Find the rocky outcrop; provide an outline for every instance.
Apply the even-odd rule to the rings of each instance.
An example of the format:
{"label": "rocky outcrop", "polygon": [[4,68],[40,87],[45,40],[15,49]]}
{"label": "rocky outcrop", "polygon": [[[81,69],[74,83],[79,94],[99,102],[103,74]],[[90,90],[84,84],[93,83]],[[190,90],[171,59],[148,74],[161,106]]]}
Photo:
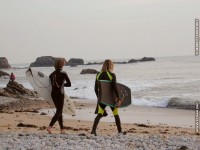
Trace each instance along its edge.
{"label": "rocky outcrop", "polygon": [[100,65],[104,63],[102,62],[90,62],[86,64],[84,65]]}
{"label": "rocky outcrop", "polygon": [[[187,109],[192,109],[194,110],[196,105],[194,104],[198,101],[191,99],[187,99],[174,97],[170,99],[168,104],[167,106],[168,108],[172,108]],[[200,101],[197,102],[200,103]]]}
{"label": "rocky outcrop", "polygon": [[93,69],[83,69],[80,74],[95,74],[99,73],[97,70]]}
{"label": "rocky outcrop", "polygon": [[[126,61],[118,62],[120,61],[115,62],[115,61],[112,63],[117,64],[122,64],[133,63],[140,62],[151,61],[155,61],[155,58],[151,57],[144,57],[141,59],[130,59],[127,63]],[[102,62],[92,62],[94,63],[90,62],[84,65],[101,65],[104,63]]]}
{"label": "rocky outcrop", "polygon": [[0,70],[0,77],[6,76],[10,76],[11,75],[5,72]]}
{"label": "rocky outcrop", "polygon": [[17,98],[21,96],[24,96],[37,97],[37,94],[34,92],[30,90],[23,87],[24,86],[14,81],[9,81],[6,87],[0,90],[0,96],[12,97]]}
{"label": "rocky outcrop", "polygon": [[135,59],[131,59],[127,62],[130,63],[135,63],[139,61]]}
{"label": "rocky outcrop", "polygon": [[[35,62],[31,63],[30,66],[31,67],[50,67],[54,66],[54,64],[56,60],[57,58],[58,60],[58,57],[46,56],[41,56],[43,57],[38,57]],[[65,59],[65,64],[67,64],[67,62]]]}
{"label": "rocky outcrop", "polygon": [[124,61],[122,62],[112,62],[115,64],[126,64],[128,63]]}
{"label": "rocky outcrop", "polygon": [[[84,65],[101,65],[105,62],[93,62],[95,63],[90,62]],[[120,61],[116,62],[112,62],[115,64],[126,64],[128,63],[124,61],[122,62],[118,62]]]}
{"label": "rocky outcrop", "polygon": [[141,59],[132,59],[128,61],[128,63],[132,63],[141,62],[151,61],[155,61],[155,58],[151,57],[144,57]]}
{"label": "rocky outcrop", "polygon": [[71,58],[66,65],[73,67],[80,65],[84,65],[84,60],[79,58]]}
{"label": "rocky outcrop", "polygon": [[10,69],[11,67],[9,63],[8,62],[7,58],[3,57],[0,57],[0,68],[6,69]]}
{"label": "rocky outcrop", "polygon": [[143,58],[137,61],[141,62],[150,61],[155,61],[155,58],[151,57],[143,57]]}

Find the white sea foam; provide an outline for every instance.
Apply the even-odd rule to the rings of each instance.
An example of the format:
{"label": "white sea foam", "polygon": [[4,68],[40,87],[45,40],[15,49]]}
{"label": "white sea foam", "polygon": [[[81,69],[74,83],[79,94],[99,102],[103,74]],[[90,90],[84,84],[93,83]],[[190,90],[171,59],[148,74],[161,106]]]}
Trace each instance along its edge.
{"label": "white sea foam", "polygon": [[167,106],[170,99],[169,97],[142,97],[144,98],[136,99],[138,98],[133,98],[132,100],[132,104],[142,106],[148,106],[161,107],[165,107]]}

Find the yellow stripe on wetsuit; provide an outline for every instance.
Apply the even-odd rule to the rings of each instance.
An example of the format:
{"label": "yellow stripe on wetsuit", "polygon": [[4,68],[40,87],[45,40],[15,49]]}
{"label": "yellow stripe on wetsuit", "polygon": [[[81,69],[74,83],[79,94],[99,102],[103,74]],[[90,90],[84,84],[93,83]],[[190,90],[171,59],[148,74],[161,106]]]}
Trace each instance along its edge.
{"label": "yellow stripe on wetsuit", "polygon": [[[99,114],[103,115],[104,111],[104,108],[103,110],[99,104],[98,106],[98,114]],[[113,111],[112,111],[114,116],[118,115],[118,108],[116,106]]]}
{"label": "yellow stripe on wetsuit", "polygon": [[[99,104],[98,106],[98,114],[102,114],[103,116],[104,111],[105,110],[101,108]],[[118,115],[118,109],[116,106],[113,111],[112,111],[114,116],[117,115]],[[109,72],[108,71],[106,72],[110,80],[111,82],[113,78]],[[99,78],[103,71],[101,71],[97,76],[97,78],[95,79],[99,80]]]}
{"label": "yellow stripe on wetsuit", "polygon": [[[108,72],[106,72],[110,80],[111,82],[113,78],[111,74],[107,71]],[[97,79],[98,81],[100,76],[103,72],[102,70],[97,76],[96,80]]]}

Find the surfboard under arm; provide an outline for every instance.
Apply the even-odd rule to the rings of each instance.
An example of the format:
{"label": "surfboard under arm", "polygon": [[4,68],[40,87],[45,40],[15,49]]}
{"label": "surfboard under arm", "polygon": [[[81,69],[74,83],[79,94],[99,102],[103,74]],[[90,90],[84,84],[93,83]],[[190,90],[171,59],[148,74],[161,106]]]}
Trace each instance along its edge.
{"label": "surfboard under arm", "polygon": [[[116,96],[113,90],[112,86],[111,81],[103,80],[99,80],[99,91],[98,100],[99,102],[108,106],[115,107],[115,102]],[[120,108],[125,107],[126,107],[131,104],[131,89],[128,87],[120,83],[117,83],[117,86],[119,94],[120,99],[123,99],[122,103],[120,107]]]}

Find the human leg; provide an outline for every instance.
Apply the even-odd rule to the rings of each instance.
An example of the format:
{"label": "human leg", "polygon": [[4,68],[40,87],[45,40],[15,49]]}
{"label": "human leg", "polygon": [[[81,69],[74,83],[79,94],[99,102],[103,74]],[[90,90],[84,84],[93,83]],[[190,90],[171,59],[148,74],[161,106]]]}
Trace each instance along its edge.
{"label": "human leg", "polygon": [[98,104],[98,113],[94,121],[94,123],[92,129],[91,134],[94,134],[96,137],[97,133],[96,135],[96,129],[100,120],[102,117],[103,116],[106,105],[99,103]]}
{"label": "human leg", "polygon": [[97,114],[96,119],[95,117],[94,123],[92,129],[91,134],[95,134],[93,135],[97,136],[96,131],[96,129],[101,118],[102,118],[102,114]]}
{"label": "human leg", "polygon": [[115,120],[116,125],[117,127],[118,133],[121,133],[122,131],[120,118],[118,114],[118,108],[116,107],[111,107],[111,109],[113,113]]}
{"label": "human leg", "polygon": [[57,121],[58,121],[61,129],[63,129],[63,125],[62,112],[64,101],[64,95],[62,94],[63,95],[56,93],[52,93],[52,98],[56,108],[56,112],[53,117],[50,123],[48,128],[47,129],[48,132],[51,133],[51,129],[55,123]]}
{"label": "human leg", "polygon": [[[98,114],[98,106],[99,108],[98,102],[95,110],[95,114]],[[106,110],[104,109],[103,117],[106,117],[108,115]]]}
{"label": "human leg", "polygon": [[64,128],[63,123],[63,118],[62,113],[64,102],[64,94],[61,94],[59,97],[59,101],[60,99],[59,104],[57,108],[58,109],[62,112],[61,113],[58,119],[58,122],[61,130],[65,129]]}

